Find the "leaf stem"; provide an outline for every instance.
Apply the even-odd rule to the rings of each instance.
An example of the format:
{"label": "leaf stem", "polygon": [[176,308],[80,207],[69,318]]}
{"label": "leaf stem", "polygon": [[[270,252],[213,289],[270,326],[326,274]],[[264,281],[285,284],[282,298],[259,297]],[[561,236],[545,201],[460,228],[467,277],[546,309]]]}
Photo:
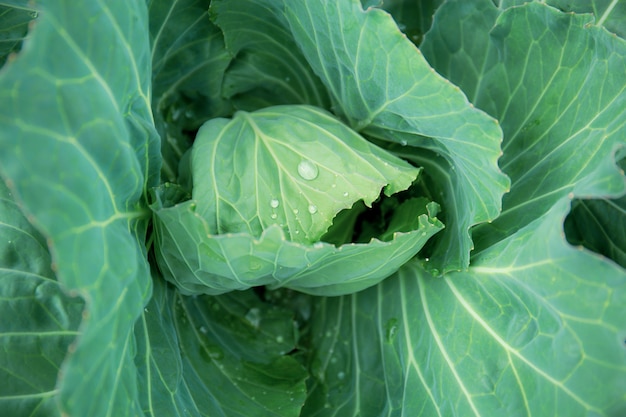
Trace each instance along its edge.
{"label": "leaf stem", "polygon": [[598,26],[602,26],[607,19],[618,2],[618,0],[613,0],[609,5],[597,23]]}

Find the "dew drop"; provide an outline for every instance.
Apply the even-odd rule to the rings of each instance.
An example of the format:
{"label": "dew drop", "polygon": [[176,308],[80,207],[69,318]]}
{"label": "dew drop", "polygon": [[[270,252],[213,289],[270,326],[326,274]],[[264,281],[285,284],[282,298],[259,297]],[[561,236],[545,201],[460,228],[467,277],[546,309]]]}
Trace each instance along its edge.
{"label": "dew drop", "polygon": [[343,193],[343,197],[348,197],[349,195],[349,194],[347,191]]}
{"label": "dew drop", "polygon": [[276,219],[277,218],[277,214],[276,213],[272,213],[270,217],[273,219]]}
{"label": "dew drop", "polygon": [[296,216],[299,212],[299,211],[296,207],[296,209],[293,209],[293,212]]}
{"label": "dew drop", "polygon": [[199,329],[200,332],[204,334],[207,334],[208,333],[208,329],[204,326],[201,326]]}
{"label": "dew drop", "polygon": [[407,140],[401,140],[400,144],[402,145],[400,146],[407,146],[408,143]]}
{"label": "dew drop", "polygon": [[280,204],[279,200],[275,199],[271,199],[273,200],[270,200],[270,206],[273,208],[278,208]]}
{"label": "dew drop", "polygon": [[337,378],[341,380],[345,378],[346,375],[345,372],[340,372],[337,374]]}
{"label": "dew drop", "polygon": [[318,209],[318,207],[312,204],[308,206],[308,210],[310,214],[314,214],[317,213]]}
{"label": "dew drop", "polygon": [[298,165],[297,169],[299,176],[306,180],[313,180],[318,177],[319,171],[317,166],[312,162],[308,160],[302,160]]}
{"label": "dew drop", "polygon": [[246,313],[245,318],[253,327],[258,328],[260,324],[261,320],[261,313],[260,309],[256,308],[252,308]]}
{"label": "dew drop", "polygon": [[284,340],[283,336],[280,335],[276,337],[276,342],[279,343],[283,343],[284,341]]}

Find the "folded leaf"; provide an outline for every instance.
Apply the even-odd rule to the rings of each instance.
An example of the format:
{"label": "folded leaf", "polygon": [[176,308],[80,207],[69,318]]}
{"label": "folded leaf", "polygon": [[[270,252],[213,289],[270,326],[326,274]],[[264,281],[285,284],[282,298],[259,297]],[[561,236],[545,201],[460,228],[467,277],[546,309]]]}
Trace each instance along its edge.
{"label": "folded leaf", "polygon": [[196,212],[206,220],[209,227],[208,233],[217,234],[245,232],[257,237],[272,224],[282,228],[290,242],[315,243],[326,232],[338,212],[351,206],[360,199],[368,206],[378,197],[383,186],[387,195],[407,189],[418,175],[419,170],[365,140],[327,112],[310,106],[276,106],[250,113],[238,112],[232,120],[214,119],[204,124],[196,137],[191,156],[191,166],[193,181],[193,198],[197,204]]}
{"label": "folded leaf", "polygon": [[303,415],[332,416],[369,416],[394,415],[428,416],[557,415],[580,416],[618,416],[626,413],[626,326],[623,319],[626,313],[626,271],[594,254],[569,246],[562,235],[562,222],[569,202],[562,201],[542,217],[481,254],[467,272],[451,273],[441,278],[433,277],[416,261],[409,262],[396,274],[375,287],[349,296],[317,299],[312,314],[312,326],[308,339],[312,346],[309,362],[314,378]]}
{"label": "folded leaf", "polygon": [[228,69],[224,82],[224,95],[232,99],[238,109],[251,111],[270,106],[286,104],[308,104],[324,108],[328,107],[329,99],[324,86],[311,69],[289,33],[288,25],[279,12],[281,2],[260,2],[252,0],[212,0],[210,9],[214,21],[223,31],[227,49],[235,57],[233,63]]}
{"label": "folded leaf", "polygon": [[426,213],[417,216],[418,228],[405,233],[398,232],[388,241],[373,239],[368,243],[343,245],[338,247],[329,243],[303,244],[287,240],[281,228],[274,225],[264,230],[260,237],[245,233],[212,234],[208,223],[197,212],[199,205],[193,199],[170,207],[162,205],[170,191],[166,188],[156,192],[157,201],[153,204],[157,262],[165,278],[176,285],[183,294],[219,294],[230,291],[265,285],[271,288],[286,287],[317,295],[339,295],[361,290],[377,283],[393,273],[404,263],[414,256],[430,237],[444,226]]}
{"label": "folded leaf", "polygon": [[[626,56],[626,42],[593,25],[593,16],[567,14],[540,3],[531,3],[503,10],[496,8],[491,1],[474,0],[470,8],[467,1],[449,1],[439,9],[434,25],[421,47],[433,66],[463,88],[475,105],[499,119],[504,132],[503,155],[499,164],[512,181],[511,192],[504,196],[502,215],[492,223],[477,226],[473,233],[478,251],[486,248],[544,214],[557,202],[572,193],[579,196],[618,196],[626,190],[626,181],[615,165],[615,151],[626,144]],[[459,30],[448,31],[451,24]]]}
{"label": "folded leaf", "polygon": [[432,261],[445,271],[466,268],[469,262],[469,253],[473,246],[468,232],[469,226],[494,219],[499,214],[502,196],[508,188],[508,179],[498,169],[497,160],[500,155],[501,132],[496,121],[471,106],[458,88],[434,72],[417,49],[400,31],[391,17],[381,10],[373,8],[363,11],[360,1],[308,0],[296,2],[285,1],[285,13],[293,36],[312,67],[325,84],[331,95],[334,110],[348,121],[353,128],[365,135],[394,142],[427,149],[443,156],[448,163],[440,168],[449,176],[456,192],[454,197],[439,202],[444,213],[449,211],[458,212],[448,217],[458,223],[447,222],[446,230],[436,244],[442,249]]}

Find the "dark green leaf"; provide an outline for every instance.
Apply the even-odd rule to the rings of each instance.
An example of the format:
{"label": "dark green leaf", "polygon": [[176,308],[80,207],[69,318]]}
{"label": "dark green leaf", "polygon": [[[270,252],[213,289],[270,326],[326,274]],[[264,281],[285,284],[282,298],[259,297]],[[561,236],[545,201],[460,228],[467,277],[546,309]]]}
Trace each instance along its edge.
{"label": "dark green leaf", "polygon": [[224,83],[224,93],[226,97],[232,98],[239,109],[251,111],[270,106],[285,104],[308,104],[324,108],[328,107],[329,103],[328,95],[323,84],[311,69],[292,38],[287,23],[278,11],[281,2],[244,0],[213,0],[211,7],[215,22],[223,30],[228,50],[236,57],[229,68]]}
{"label": "dark green leaf", "polygon": [[626,223],[626,196],[617,199],[575,200],[572,205],[572,211],[565,221],[565,231],[569,242],[576,245],[581,245],[613,260],[626,269]]}
{"label": "dark green leaf", "polygon": [[167,181],[175,181],[178,176],[178,166],[181,156],[191,145],[193,136],[188,133],[197,130],[202,123],[213,117],[225,116],[231,112],[231,105],[222,98],[222,84],[225,71],[231,60],[231,56],[226,50],[221,32],[210,20],[208,14],[209,0],[148,0],[152,56],[152,104],[154,116],[162,139],[163,168],[162,175]]}
{"label": "dark green leaf", "polygon": [[386,0],[382,2],[381,7],[392,15],[397,24],[399,29],[416,45],[420,44],[424,34],[427,32],[431,25],[433,16],[436,10],[443,2],[443,0]]}
{"label": "dark green leaf", "polygon": [[45,417],[60,416],[57,404],[57,381],[62,363],[72,343],[79,334],[78,329],[84,304],[80,298],[70,298],[57,281],[51,268],[51,261],[45,240],[24,217],[4,183],[0,179],[0,318],[0,414],[4,416],[20,416]]}
{"label": "dark green leaf", "polygon": [[139,370],[139,382],[143,389],[142,401],[144,412],[149,416],[222,416],[227,417],[274,416],[297,417],[305,398],[306,388],[303,380],[309,375],[294,359],[284,355],[296,347],[297,337],[290,311],[261,302],[252,292],[243,292],[217,297],[184,297],[155,274],[154,294],[135,330],[138,346],[137,366]]}
{"label": "dark green leaf", "polygon": [[375,240],[365,244],[347,244],[337,247],[330,243],[300,244],[286,240],[282,230],[276,226],[268,227],[258,239],[246,233],[216,235],[210,234],[208,224],[196,211],[196,203],[192,200],[170,207],[163,207],[160,196],[168,192],[157,191],[157,202],[152,206],[155,213],[156,253],[159,266],[166,279],[176,284],[183,294],[220,294],[228,291],[266,285],[274,288],[282,286],[313,294],[324,295],[336,295],[361,290],[377,283],[394,272],[404,263],[414,256],[430,237],[442,228],[441,222],[424,214],[418,217],[419,227],[407,233],[396,233],[390,242]]}
{"label": "dark green leaf", "polygon": [[37,16],[37,11],[33,8],[29,6],[27,1],[18,1],[16,2],[0,3],[0,69],[12,55],[20,50],[29,29],[29,25]]}

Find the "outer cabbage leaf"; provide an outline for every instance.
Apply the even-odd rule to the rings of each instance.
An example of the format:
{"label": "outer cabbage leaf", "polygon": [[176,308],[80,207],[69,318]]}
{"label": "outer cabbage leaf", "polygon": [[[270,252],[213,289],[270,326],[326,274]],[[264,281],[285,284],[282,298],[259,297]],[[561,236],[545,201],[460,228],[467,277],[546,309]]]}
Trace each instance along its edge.
{"label": "outer cabbage leaf", "polygon": [[626,313],[626,270],[592,253],[569,246],[563,236],[561,225],[569,202],[564,199],[543,216],[477,256],[467,272],[450,273],[442,278],[433,277],[416,261],[409,262],[396,274],[375,287],[350,296],[317,299],[312,314],[310,368],[315,378],[310,387],[311,391],[303,412],[303,416],[495,416],[565,415],[570,416],[617,416],[626,414],[626,326],[623,319]]}
{"label": "outer cabbage leaf", "polygon": [[326,85],[330,93],[334,111],[346,119],[354,129],[368,136],[430,150],[444,156],[448,163],[440,169],[446,170],[454,186],[455,196],[440,202],[444,212],[455,211],[455,215],[447,216],[459,223],[446,222],[446,229],[436,244],[440,249],[432,261],[445,270],[458,270],[467,267],[472,243],[467,229],[474,224],[491,220],[499,214],[502,195],[508,188],[508,179],[498,169],[497,160],[500,155],[501,132],[496,121],[471,106],[458,88],[437,74],[428,64],[419,51],[400,31],[391,17],[382,10],[370,8],[364,12],[359,1],[308,0],[297,2],[285,2],[285,13],[294,38],[314,70]]}
{"label": "outer cabbage leaf", "polygon": [[161,150],[163,158],[162,173],[163,178],[168,181],[176,181],[178,174],[178,165],[181,157],[191,145],[193,136],[188,131],[194,132],[206,119],[228,115],[232,109],[230,103],[222,97],[222,84],[225,71],[231,61],[231,55],[226,51],[221,31],[211,22],[208,15],[209,0],[148,0],[150,22],[152,73],[152,107],[156,125],[162,139]]}
{"label": "outer cabbage leaf", "polygon": [[279,225],[291,242],[316,243],[328,229],[337,213],[362,199],[368,207],[378,197],[383,186],[387,196],[409,188],[419,173],[418,169],[367,141],[327,112],[310,106],[276,106],[251,113],[239,112],[231,119],[213,119],[204,124],[198,133],[191,152],[192,196],[197,204],[196,212],[206,220],[211,234],[219,234],[245,232],[257,237],[271,225]]}
{"label": "outer cabbage leaf", "polygon": [[[615,152],[626,143],[626,74],[623,69],[626,65],[626,42],[594,25],[591,15],[566,14],[540,3],[531,3],[503,11],[495,7],[492,2],[476,0],[472,2],[449,1],[438,10],[433,27],[422,45],[422,49],[433,66],[463,88],[474,104],[499,119],[504,131],[503,156],[500,161],[502,169],[512,178],[512,191],[503,198],[503,214],[492,223],[478,226],[473,232],[477,248],[481,250],[511,234],[549,210],[555,203],[573,193],[579,196],[619,196],[626,187],[624,177],[615,166]],[[451,31],[450,24],[460,29]]]}
{"label": "outer cabbage leaf", "polygon": [[179,416],[234,417],[264,416],[298,417],[307,392],[304,379],[309,375],[295,359],[285,355],[296,347],[297,333],[290,311],[260,301],[253,292],[239,292],[218,297],[184,297],[155,273],[154,295],[136,326],[137,351],[136,364],[139,371],[138,383],[142,387],[141,396],[143,410],[146,416]]}
{"label": "outer cabbage leaf", "polygon": [[317,295],[339,295],[361,290],[375,284],[390,275],[417,253],[430,237],[444,227],[425,206],[422,213],[415,213],[419,225],[415,230],[394,233],[391,241],[373,239],[368,243],[343,245],[338,247],[329,243],[301,244],[287,240],[281,228],[275,225],[269,227],[257,238],[248,233],[229,233],[221,235],[213,235],[206,220],[198,214],[196,202],[192,200],[170,206],[178,198],[170,198],[171,192],[167,187],[156,191],[156,201],[153,205],[157,260],[164,277],[178,287],[182,294],[219,294],[234,290],[266,285],[271,288],[286,287]]}
{"label": "outer cabbage leaf", "polygon": [[[63,288],[84,298],[86,306],[82,316],[81,334],[76,344],[71,345],[58,382],[58,403],[62,412],[72,416],[136,416],[140,411],[135,379],[133,326],[150,294],[151,283],[144,243],[149,211],[145,208],[143,191],[158,181],[158,138],[152,123],[149,95],[150,63],[146,7],[143,1],[118,0],[106,2],[42,2],[39,16],[19,56],[7,64],[0,75],[0,170],[28,217],[45,236],[52,255],[53,268]],[[94,393],[98,393],[98,401],[93,400]]]}
{"label": "outer cabbage leaf", "polygon": [[[544,2],[558,8],[564,11],[580,13],[593,13],[596,21],[595,24],[604,27],[611,32],[615,33],[623,38],[626,37],[626,26],[623,21],[626,17],[626,3],[619,0],[548,0]],[[500,8],[506,8],[528,2],[528,0],[505,0],[500,2]]]}
{"label": "outer cabbage leaf", "polygon": [[57,281],[51,268],[52,263],[45,239],[25,218],[4,183],[0,180],[0,318],[0,366],[0,414],[7,416],[28,415],[34,417],[44,417],[61,416],[57,404],[57,378],[63,360],[71,344],[79,334],[78,329],[84,305],[82,299],[68,296]]}
{"label": "outer cabbage leaf", "polygon": [[278,11],[281,2],[261,2],[250,0],[213,0],[211,4],[211,11],[214,22],[222,29],[228,50],[236,58],[228,69],[224,82],[224,95],[233,100],[238,109],[250,111],[275,105],[288,104],[308,104],[323,108],[329,107],[329,98],[324,86],[313,72],[291,36],[287,24]]}

